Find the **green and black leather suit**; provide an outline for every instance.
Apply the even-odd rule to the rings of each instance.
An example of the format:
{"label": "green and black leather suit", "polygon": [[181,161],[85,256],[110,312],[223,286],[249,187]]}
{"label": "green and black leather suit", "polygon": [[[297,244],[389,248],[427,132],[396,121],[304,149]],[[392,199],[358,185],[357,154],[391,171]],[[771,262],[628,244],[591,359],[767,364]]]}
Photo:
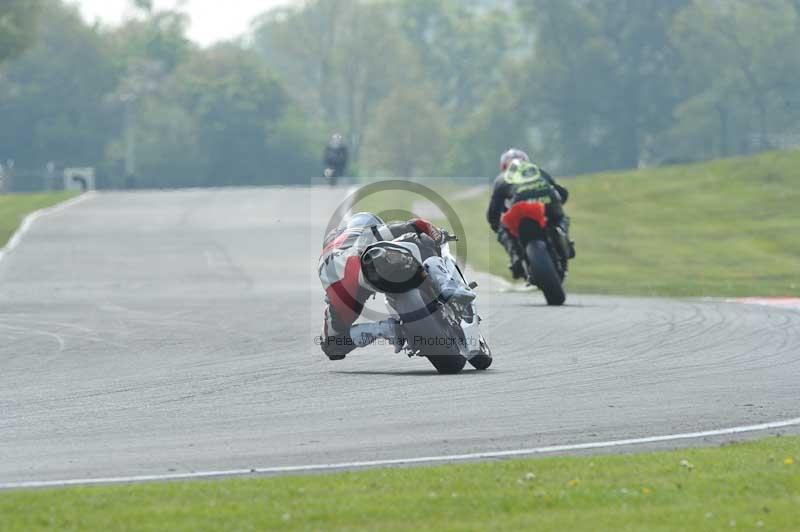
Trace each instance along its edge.
{"label": "green and black leather suit", "polygon": [[551,224],[562,229],[568,239],[570,220],[562,208],[569,196],[568,190],[556,182],[552,176],[534,164],[523,161],[517,161],[507,171],[498,175],[494,182],[493,191],[487,214],[487,220],[490,226],[498,235],[498,240],[510,255],[512,264],[512,270],[517,277],[520,266],[520,252],[518,241],[501,224],[501,218],[511,205],[521,201],[538,200],[545,204],[548,218]]}

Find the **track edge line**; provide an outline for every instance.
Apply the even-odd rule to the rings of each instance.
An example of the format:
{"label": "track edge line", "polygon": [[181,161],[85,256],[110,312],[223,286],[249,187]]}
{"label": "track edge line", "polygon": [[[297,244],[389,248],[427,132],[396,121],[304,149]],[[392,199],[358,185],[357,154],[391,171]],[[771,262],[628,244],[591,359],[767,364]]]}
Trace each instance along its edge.
{"label": "track edge line", "polygon": [[55,205],[34,211],[25,216],[17,229],[12,235],[4,247],[0,247],[0,263],[18,246],[24,236],[30,229],[36,221],[44,217],[60,212],[94,197],[97,195],[96,191],[88,191],[68,200],[59,203]]}
{"label": "track edge line", "polygon": [[100,485],[125,484],[147,482],[207,479],[256,475],[307,473],[379,467],[425,464],[429,465],[468,461],[523,457],[562,452],[609,448],[730,435],[776,429],[800,425],[800,417],[786,420],[703,431],[575,444],[565,444],[513,450],[421,457],[292,466],[284,466],[180,473],[42,481],[31,481],[0,483],[0,490],[47,488]]}

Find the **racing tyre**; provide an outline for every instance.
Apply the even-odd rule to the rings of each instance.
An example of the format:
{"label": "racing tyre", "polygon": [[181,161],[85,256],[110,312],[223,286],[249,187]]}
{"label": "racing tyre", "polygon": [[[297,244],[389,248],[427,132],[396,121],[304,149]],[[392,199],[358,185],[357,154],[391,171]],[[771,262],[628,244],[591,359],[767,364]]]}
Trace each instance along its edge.
{"label": "racing tyre", "polygon": [[566,295],[555,267],[553,263],[545,242],[540,240],[533,240],[526,245],[526,254],[528,262],[532,271],[532,277],[531,281],[542,290],[548,305],[555,306],[560,306],[566,301]]}
{"label": "racing tyre", "polygon": [[466,359],[460,355],[432,355],[427,357],[428,359],[440,374],[457,374],[461,372],[466,363]]}
{"label": "racing tyre", "polygon": [[491,354],[491,350],[485,340],[486,339],[481,338],[481,354],[475,356],[469,359],[469,363],[476,369],[481,371],[486,370],[490,367],[493,361]]}
{"label": "racing tyre", "polygon": [[491,365],[493,361],[492,357],[482,354],[474,357],[469,360],[469,362],[475,369],[480,370],[487,370]]}
{"label": "racing tyre", "polygon": [[430,362],[440,374],[459,374],[468,360],[460,353],[457,343],[453,340],[458,337],[440,312],[436,313],[405,325],[409,346],[420,351]]}

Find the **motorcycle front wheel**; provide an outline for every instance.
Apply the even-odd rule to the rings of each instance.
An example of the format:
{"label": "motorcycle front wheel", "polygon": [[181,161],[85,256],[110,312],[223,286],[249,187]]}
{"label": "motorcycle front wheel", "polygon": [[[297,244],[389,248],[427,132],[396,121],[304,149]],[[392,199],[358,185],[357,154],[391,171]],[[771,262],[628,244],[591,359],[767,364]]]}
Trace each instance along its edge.
{"label": "motorcycle front wheel", "polygon": [[481,354],[475,356],[469,359],[469,363],[476,369],[481,371],[486,370],[491,366],[493,360],[490,348],[483,337],[481,337]]}

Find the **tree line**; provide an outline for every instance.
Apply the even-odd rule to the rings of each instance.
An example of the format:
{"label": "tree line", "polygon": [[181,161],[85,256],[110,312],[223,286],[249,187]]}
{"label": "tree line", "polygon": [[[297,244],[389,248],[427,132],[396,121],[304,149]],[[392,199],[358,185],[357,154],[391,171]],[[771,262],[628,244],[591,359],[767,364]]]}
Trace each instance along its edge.
{"label": "tree line", "polygon": [[142,15],[114,29],[84,23],[74,8],[58,0],[12,0],[0,12],[0,160],[13,158],[17,167],[43,168],[50,164],[97,167],[106,186],[123,186],[133,176],[138,186],[166,187],[300,183],[321,172],[320,154],[328,133],[340,131],[350,146],[354,172],[362,176],[493,175],[500,151],[512,145],[528,148],[534,158],[557,173],[568,174],[694,161],[800,145],[800,0],[314,0],[268,12],[254,20],[249,37],[202,49],[187,39],[188,16],[176,10],[154,10],[148,1],[136,0]]}
{"label": "tree line", "polygon": [[[166,187],[252,185],[301,183],[318,171],[321,136],[308,126],[285,88],[253,50],[235,43],[224,43],[208,48],[200,48],[187,38],[188,17],[177,10],[153,10],[148,2],[138,1],[142,15],[114,29],[86,24],[75,7],[59,0],[40,0],[34,13],[34,0],[19,0],[20,12],[37,15],[38,24],[14,33],[27,38],[0,68],[0,161],[14,160],[16,190],[48,188],[46,167],[96,167],[99,187]],[[0,24],[0,33],[6,38],[6,28]],[[15,18],[4,12],[0,17]]]}

